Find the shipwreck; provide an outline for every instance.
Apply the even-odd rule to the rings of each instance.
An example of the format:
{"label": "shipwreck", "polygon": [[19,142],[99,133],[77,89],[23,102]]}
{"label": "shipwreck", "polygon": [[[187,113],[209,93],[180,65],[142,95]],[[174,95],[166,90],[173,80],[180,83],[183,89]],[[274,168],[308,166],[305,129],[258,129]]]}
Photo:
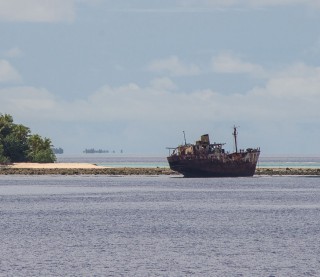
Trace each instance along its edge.
{"label": "shipwreck", "polygon": [[254,175],[260,152],[260,148],[247,148],[246,150],[242,149],[238,150],[237,139],[238,132],[236,127],[234,127],[233,135],[234,139],[235,151],[231,153],[227,152],[223,147],[226,143],[216,143],[210,144],[209,134],[202,135],[200,140],[193,144],[187,144],[185,139],[185,144],[174,148],[169,147],[170,152],[167,158],[170,168],[175,171],[184,175],[184,177],[245,177]]}

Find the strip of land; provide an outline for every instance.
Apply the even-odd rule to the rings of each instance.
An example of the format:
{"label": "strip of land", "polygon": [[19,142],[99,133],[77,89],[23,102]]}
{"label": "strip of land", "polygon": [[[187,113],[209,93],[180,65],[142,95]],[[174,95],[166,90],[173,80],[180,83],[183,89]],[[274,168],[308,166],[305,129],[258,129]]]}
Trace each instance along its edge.
{"label": "strip of land", "polygon": [[120,168],[98,166],[94,164],[86,163],[43,163],[45,164],[37,163],[15,163],[15,164],[3,166],[0,167],[0,175],[55,175],[177,175],[177,173],[168,168],[132,168],[128,167]]}
{"label": "strip of land", "polygon": [[[0,166],[0,175],[66,175],[136,175],[180,175],[180,174],[168,168],[135,168],[127,167],[119,168],[99,166],[94,164],[86,163],[17,163],[10,165]],[[320,168],[257,168],[255,175],[258,176],[262,176],[266,175],[270,176],[293,175],[297,175],[320,176]]]}
{"label": "strip of land", "polygon": [[320,176],[320,168],[257,168],[255,174],[256,175],[266,175],[270,176],[279,175],[294,175],[313,176]]}
{"label": "strip of land", "polygon": [[86,163],[15,163],[11,165],[9,165],[9,168],[20,169],[90,169],[105,168],[105,167],[94,165],[96,164]]}

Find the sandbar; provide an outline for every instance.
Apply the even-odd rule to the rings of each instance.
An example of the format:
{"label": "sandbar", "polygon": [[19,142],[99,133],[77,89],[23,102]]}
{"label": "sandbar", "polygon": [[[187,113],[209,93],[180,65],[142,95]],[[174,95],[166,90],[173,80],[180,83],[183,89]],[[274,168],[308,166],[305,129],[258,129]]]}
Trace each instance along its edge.
{"label": "sandbar", "polygon": [[[87,163],[16,163],[8,165],[0,165],[0,175],[9,175],[13,174],[28,175],[90,175],[178,175],[182,175],[167,167],[165,168],[148,168],[150,167],[140,168],[122,167],[124,168],[99,166],[95,164]],[[270,176],[299,175],[320,176],[320,168],[257,168],[254,176],[262,176],[266,175]]]}
{"label": "sandbar", "polygon": [[15,163],[11,165],[9,165],[10,168],[23,169],[27,168],[34,169],[91,169],[106,168],[102,166],[98,166],[94,164],[88,163]]}

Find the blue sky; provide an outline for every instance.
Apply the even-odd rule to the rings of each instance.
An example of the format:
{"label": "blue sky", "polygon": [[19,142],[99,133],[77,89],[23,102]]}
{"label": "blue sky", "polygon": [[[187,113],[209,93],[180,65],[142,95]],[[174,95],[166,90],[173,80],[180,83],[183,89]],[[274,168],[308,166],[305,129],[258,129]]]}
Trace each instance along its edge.
{"label": "blue sky", "polygon": [[119,1],[95,0],[0,0],[0,113],[10,113],[16,122],[30,127],[33,132],[51,138],[55,146],[64,148],[66,153],[80,153],[86,148],[93,147],[118,151],[122,149],[126,153],[167,155],[166,146],[175,146],[183,141],[182,130],[186,132],[187,140],[192,143],[205,133],[209,133],[212,141],[227,142],[226,148],[232,150],[232,125],[239,126],[239,143],[242,148],[260,146],[264,155],[320,155],[320,130],[319,126],[320,112],[320,2],[316,0],[179,0],[162,1],[125,0]]}

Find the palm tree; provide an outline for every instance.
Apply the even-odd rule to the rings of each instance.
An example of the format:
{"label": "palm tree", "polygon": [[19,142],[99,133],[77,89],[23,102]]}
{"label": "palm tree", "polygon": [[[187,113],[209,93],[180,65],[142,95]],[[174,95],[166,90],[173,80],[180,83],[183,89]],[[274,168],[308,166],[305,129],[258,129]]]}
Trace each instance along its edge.
{"label": "palm tree", "polygon": [[14,125],[13,130],[13,131],[15,134],[15,135],[21,142],[26,141],[30,134],[30,129],[27,127],[21,124],[17,125]]}
{"label": "palm tree", "polygon": [[48,138],[44,138],[44,139],[40,136],[36,134],[35,135],[31,135],[28,140],[29,149],[28,153],[28,157],[30,161],[37,162],[53,162],[57,159],[56,158],[51,147],[52,147],[52,143],[50,139]]}
{"label": "palm tree", "polygon": [[2,115],[0,112],[0,137],[2,138],[8,135],[11,131],[14,124],[13,123],[13,119],[11,115],[6,114]]}

